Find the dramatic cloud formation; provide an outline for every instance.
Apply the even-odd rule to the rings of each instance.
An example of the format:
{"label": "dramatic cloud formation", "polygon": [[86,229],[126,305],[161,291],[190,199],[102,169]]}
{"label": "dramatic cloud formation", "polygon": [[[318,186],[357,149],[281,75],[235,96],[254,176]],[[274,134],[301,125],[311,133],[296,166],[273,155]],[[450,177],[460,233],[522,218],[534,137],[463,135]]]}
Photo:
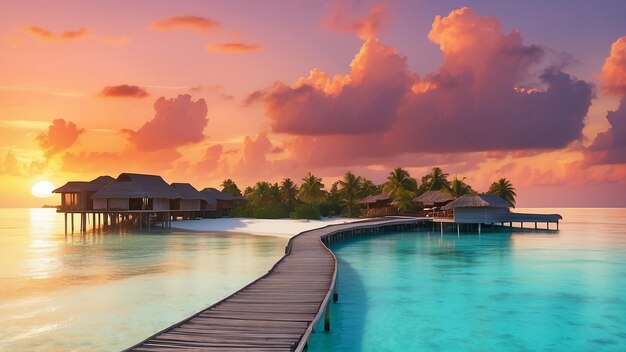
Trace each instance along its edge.
{"label": "dramatic cloud formation", "polygon": [[162,31],[185,30],[190,30],[205,33],[210,33],[219,27],[221,23],[205,17],[186,15],[188,16],[176,16],[160,19],[155,21],[150,24],[150,28]]}
{"label": "dramatic cloud formation", "polygon": [[222,156],[224,147],[218,144],[217,145],[213,145],[207,148],[205,153],[203,157],[196,165],[195,171],[200,174],[205,175],[215,174],[218,169],[218,166]]}
{"label": "dramatic cloud formation", "polygon": [[259,51],[261,48],[261,46],[257,44],[233,43],[219,43],[215,44],[209,44],[206,49],[211,52],[220,53],[247,53]]}
{"label": "dramatic cloud formation", "polygon": [[[318,69],[312,70],[308,77],[303,77],[290,86],[278,82],[265,96],[267,113],[272,121],[273,132],[306,135],[357,134],[379,133],[390,129],[397,118],[396,111],[404,95],[410,88],[412,79],[406,64],[406,59],[399,56],[395,49],[384,45],[374,38],[364,43],[360,51],[351,63],[351,73],[346,76],[337,75],[331,78],[324,72]],[[250,102],[258,98],[258,93],[252,93],[245,102]]]}
{"label": "dramatic cloud formation", "polygon": [[606,93],[622,97],[617,111],[609,111],[606,116],[610,126],[608,130],[597,135],[593,143],[589,148],[585,156],[585,162],[588,164],[615,164],[626,163],[626,37],[621,37],[612,44],[610,53],[605,62],[602,71],[603,86]]}
{"label": "dramatic cloud formation", "polygon": [[339,164],[408,153],[430,153],[561,148],[581,138],[583,123],[593,96],[591,84],[574,78],[555,67],[544,68],[538,78],[530,74],[537,69],[531,67],[540,63],[543,53],[541,47],[524,45],[520,33],[503,34],[497,18],[479,16],[467,7],[451,12],[448,16],[435,18],[429,39],[439,45],[445,60],[438,72],[421,78],[407,69],[406,58],[399,55],[395,49],[371,38],[365,42],[351,64],[351,73],[332,77],[317,68],[291,85],[278,83],[269,89],[251,94],[244,103],[263,101],[274,132],[291,135],[285,142],[285,148],[300,161],[314,163],[316,158],[329,158]]}
{"label": "dramatic cloud formation", "polygon": [[149,96],[147,92],[144,88],[133,85],[129,85],[123,84],[124,85],[110,86],[105,86],[99,94],[99,96],[104,97],[126,97],[141,98]]}
{"label": "dramatic cloud formation", "polygon": [[140,150],[147,151],[171,148],[175,148],[184,145],[201,141],[204,139],[203,130],[207,125],[208,121],[206,116],[208,110],[207,105],[204,99],[200,99],[196,102],[192,101],[191,95],[185,94],[174,99],[158,98],[154,104],[155,114],[153,119],[145,123],[141,128],[136,131],[126,130],[124,132],[128,133],[130,142]]}
{"label": "dramatic cloud formation", "polygon": [[74,40],[78,39],[83,38],[89,35],[89,29],[85,27],[81,27],[74,30],[67,31],[56,34],[49,30],[39,27],[35,26],[31,26],[22,28],[23,31],[38,39],[45,40],[53,41]]}
{"label": "dramatic cloud formation", "polygon": [[45,151],[46,156],[52,156],[72,146],[84,131],[83,129],[79,129],[73,122],[67,122],[63,119],[55,119],[48,129],[47,133],[43,133],[37,136],[37,139],[41,148]]}
{"label": "dramatic cloud formation", "polygon": [[619,96],[626,96],[626,36],[625,36],[618,39],[612,44],[610,54],[607,58],[602,68],[601,77],[603,80],[603,85],[604,91],[608,94]]}
{"label": "dramatic cloud formation", "polygon": [[356,33],[359,38],[365,40],[377,36],[383,27],[387,25],[389,19],[387,13],[385,4],[380,5],[371,9],[368,16],[360,18],[354,18],[346,8],[342,4],[337,4],[333,9],[332,13],[321,21],[325,27],[331,30]]}

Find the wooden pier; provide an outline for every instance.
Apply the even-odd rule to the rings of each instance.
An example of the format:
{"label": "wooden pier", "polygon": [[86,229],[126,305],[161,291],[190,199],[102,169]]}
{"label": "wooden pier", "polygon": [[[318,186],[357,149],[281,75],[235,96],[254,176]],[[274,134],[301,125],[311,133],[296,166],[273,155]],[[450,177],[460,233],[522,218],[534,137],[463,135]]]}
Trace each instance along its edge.
{"label": "wooden pier", "polygon": [[381,219],[334,225],[301,233],[290,240],[284,257],[265,275],[228,297],[200,312],[166,329],[127,349],[126,351],[218,350],[223,351],[303,351],[314,327],[320,319],[324,317],[324,329],[330,329],[330,300],[337,301],[339,293],[334,290],[337,273],[336,258],[325,244],[346,238],[384,231],[396,231],[412,229],[419,223],[431,219],[423,218],[381,218]]}

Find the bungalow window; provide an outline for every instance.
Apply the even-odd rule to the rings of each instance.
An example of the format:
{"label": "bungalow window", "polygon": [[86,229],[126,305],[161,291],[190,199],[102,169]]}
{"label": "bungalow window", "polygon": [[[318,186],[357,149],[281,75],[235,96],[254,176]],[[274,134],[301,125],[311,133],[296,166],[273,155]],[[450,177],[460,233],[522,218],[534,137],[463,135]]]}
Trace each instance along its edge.
{"label": "bungalow window", "polygon": [[78,194],[76,193],[64,193],[63,196],[63,205],[66,206],[77,206],[78,204]]}

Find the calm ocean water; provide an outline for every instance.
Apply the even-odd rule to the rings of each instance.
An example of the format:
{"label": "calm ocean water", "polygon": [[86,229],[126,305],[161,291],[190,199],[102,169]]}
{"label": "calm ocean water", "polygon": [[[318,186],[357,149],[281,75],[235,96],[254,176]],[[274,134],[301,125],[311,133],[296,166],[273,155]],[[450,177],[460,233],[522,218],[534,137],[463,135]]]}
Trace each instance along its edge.
{"label": "calm ocean water", "polygon": [[[331,305],[331,332],[325,333],[320,325],[309,341],[309,351],[626,351],[626,209],[559,209],[564,218],[558,233],[512,232],[473,234],[445,234],[442,238],[438,231],[389,234],[339,243],[333,249],[339,261],[339,302]],[[556,212],[553,210],[533,209],[537,212]]]}
{"label": "calm ocean water", "polygon": [[283,238],[240,235],[147,233],[64,235],[63,217],[52,209],[1,209],[0,215],[0,351],[119,351],[211,304],[228,295],[265,273],[283,254],[287,240]]}

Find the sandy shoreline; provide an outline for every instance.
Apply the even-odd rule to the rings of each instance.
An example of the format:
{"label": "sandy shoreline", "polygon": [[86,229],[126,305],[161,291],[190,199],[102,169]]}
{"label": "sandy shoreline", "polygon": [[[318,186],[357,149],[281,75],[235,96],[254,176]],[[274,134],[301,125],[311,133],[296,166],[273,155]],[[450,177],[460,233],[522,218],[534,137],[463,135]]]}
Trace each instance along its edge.
{"label": "sandy shoreline", "polygon": [[256,235],[274,236],[286,238],[290,238],[301,232],[334,224],[338,224],[356,221],[360,219],[340,218],[333,218],[318,220],[269,219],[233,218],[219,218],[217,219],[187,220],[176,221],[172,222],[172,229],[177,230],[200,232],[207,232],[242,233]]}

